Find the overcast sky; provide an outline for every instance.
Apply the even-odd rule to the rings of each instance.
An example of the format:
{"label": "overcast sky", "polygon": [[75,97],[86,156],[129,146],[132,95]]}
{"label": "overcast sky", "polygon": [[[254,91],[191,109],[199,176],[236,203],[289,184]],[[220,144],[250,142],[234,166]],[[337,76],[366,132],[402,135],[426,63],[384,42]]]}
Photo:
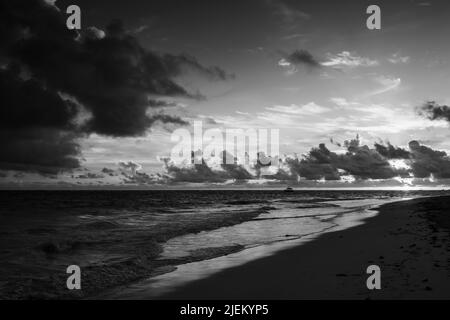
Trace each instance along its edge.
{"label": "overcast sky", "polygon": [[[47,72],[51,63],[33,57],[41,51],[40,46],[16,50],[17,38],[11,41],[11,52],[2,53],[2,70],[10,70],[13,61],[22,66],[21,74],[41,82],[82,109],[95,118],[81,129],[68,129],[67,124],[75,118],[83,118],[80,112],[75,116],[64,114],[72,120],[57,128],[58,132],[72,132],[76,137],[67,138],[76,146],[61,156],[77,158],[76,162],[43,162],[34,164],[20,156],[0,159],[3,185],[15,184],[21,181],[49,183],[79,183],[83,181],[119,184],[129,177],[116,174],[117,170],[136,166],[137,172],[152,174],[168,171],[159,158],[169,156],[174,143],[170,141],[171,132],[178,127],[187,127],[195,120],[203,120],[207,127],[232,128],[280,128],[280,152],[287,155],[304,154],[321,143],[337,154],[345,153],[344,142],[359,136],[361,145],[373,147],[374,143],[388,143],[411,152],[409,142],[414,140],[435,150],[450,151],[450,132],[447,117],[426,117],[417,110],[428,101],[435,101],[439,107],[449,105],[450,56],[449,23],[450,3],[446,1],[376,1],[381,9],[381,30],[367,30],[366,25],[366,9],[373,1],[203,0],[176,1],[168,0],[136,1],[58,0],[51,9],[37,9],[48,28],[60,28],[66,17],[65,8],[70,4],[78,4],[82,13],[82,28],[78,42],[87,41],[79,48],[62,41],[53,47],[55,56],[80,50],[84,65],[78,66],[80,57],[63,60],[58,71]],[[150,62],[143,60],[142,71],[151,73],[138,78],[147,85],[130,90],[129,84],[137,75],[122,68],[112,51],[143,49],[156,56]],[[77,83],[93,81],[97,74],[79,73],[73,81],[65,80],[81,70],[98,67],[97,60],[102,55],[109,62],[101,77],[120,77],[117,83],[97,87],[94,81],[89,90]],[[127,115],[133,106],[116,105],[114,115],[122,121],[110,121],[112,116],[105,111],[110,100],[138,105],[139,98],[145,94],[154,100],[154,104]],[[101,49],[94,43],[112,37],[114,30],[107,26],[118,19],[123,22],[119,33],[133,39],[125,44],[110,44]],[[50,33],[42,30],[38,23],[25,19],[17,24],[17,29],[44,38]],[[4,14],[15,27],[19,7],[11,6]],[[168,66],[156,84],[147,78],[161,71],[154,66],[158,63]],[[17,136],[17,129],[7,128],[6,136]],[[66,31],[52,33],[51,37],[68,37]],[[9,149],[13,153],[18,150],[8,137]],[[143,117],[150,109],[151,115],[143,122]],[[47,165],[56,170],[40,170]],[[450,178],[450,172],[442,174],[442,178]],[[43,108],[39,113],[54,112]],[[51,25],[50,18],[60,22]],[[21,136],[28,127],[19,131]]]}

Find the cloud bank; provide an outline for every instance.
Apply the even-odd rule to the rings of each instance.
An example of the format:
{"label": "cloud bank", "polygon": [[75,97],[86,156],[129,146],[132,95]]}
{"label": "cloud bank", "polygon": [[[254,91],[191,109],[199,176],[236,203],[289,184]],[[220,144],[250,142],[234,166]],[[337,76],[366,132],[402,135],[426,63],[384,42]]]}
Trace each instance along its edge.
{"label": "cloud bank", "polygon": [[[165,172],[151,177],[147,176],[146,183],[174,184],[187,183],[240,184],[251,183],[259,181],[269,181],[281,183],[298,184],[304,181],[333,181],[343,183],[390,180],[403,183],[415,179],[450,179],[450,158],[445,152],[434,150],[413,140],[409,144],[407,149],[394,146],[388,142],[384,143],[375,143],[373,148],[362,144],[358,136],[356,138],[339,143],[332,141],[334,145],[339,146],[344,149],[340,151],[332,151],[323,143],[317,147],[313,147],[308,153],[299,157],[285,156],[279,159],[280,166],[263,165],[260,161],[246,165],[240,163],[216,165],[208,163],[208,159],[203,159],[201,164],[189,163],[177,166],[168,158],[163,159]],[[258,160],[266,155],[258,154]],[[228,156],[224,151],[223,157]]]}

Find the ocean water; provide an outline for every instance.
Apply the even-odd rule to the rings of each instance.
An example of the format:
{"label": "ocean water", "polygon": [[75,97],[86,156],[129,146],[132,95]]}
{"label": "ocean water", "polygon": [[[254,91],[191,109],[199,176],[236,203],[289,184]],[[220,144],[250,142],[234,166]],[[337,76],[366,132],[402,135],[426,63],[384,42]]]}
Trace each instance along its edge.
{"label": "ocean water", "polygon": [[[43,298],[64,297],[70,294],[65,286],[67,265],[78,264],[83,270],[83,288],[79,296],[89,296],[115,286],[129,284],[139,279],[165,277],[190,264],[191,276],[187,271],[177,277],[186,279],[214,272],[219,267],[209,264],[207,268],[203,263],[220,259],[222,268],[230,262],[234,265],[274,252],[302,239],[310,239],[324,232],[351,227],[376,213],[369,208],[390,201],[436,194],[429,191],[296,191],[291,193],[267,190],[227,190],[182,191],[0,191],[0,297],[17,298]],[[244,259],[238,254],[247,251]]]}

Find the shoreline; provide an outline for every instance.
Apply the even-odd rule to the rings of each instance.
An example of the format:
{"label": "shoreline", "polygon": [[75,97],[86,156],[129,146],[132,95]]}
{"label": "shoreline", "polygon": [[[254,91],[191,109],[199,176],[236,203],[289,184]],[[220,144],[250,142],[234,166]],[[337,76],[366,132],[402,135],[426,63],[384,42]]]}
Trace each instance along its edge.
{"label": "shoreline", "polygon": [[[403,299],[450,299],[450,275],[448,261],[450,254],[448,229],[438,227],[430,219],[428,212],[434,210],[436,219],[447,227],[450,217],[441,216],[450,205],[445,204],[450,200],[449,196],[431,196],[384,204],[373,210],[378,210],[378,214],[367,219],[363,224],[347,229],[325,233],[310,242],[279,251],[270,256],[257,259],[236,267],[229,268],[202,279],[191,282],[156,299]],[[366,281],[369,276],[365,271],[370,264],[376,264],[381,268],[382,290],[367,290]],[[146,299],[145,295],[138,298]]]}
{"label": "shoreline", "polygon": [[[169,299],[192,286],[195,286],[203,281],[213,281],[214,277],[265,259],[278,259],[278,255],[286,251],[309,245],[309,243],[321,240],[323,236],[329,233],[346,232],[353,229],[371,222],[378,214],[375,210],[386,205],[429,198],[423,195],[410,201],[406,198],[387,198],[381,202],[375,202],[379,198],[367,199],[348,199],[320,201],[316,204],[331,204],[342,209],[340,213],[323,213],[324,221],[332,222],[333,226],[321,230],[303,234],[289,233],[278,233],[282,236],[277,240],[253,246],[236,245],[225,241],[228,246],[218,247],[211,246],[203,250],[192,251],[193,255],[176,257],[167,256],[154,260],[149,265],[146,260],[141,260],[139,265],[130,264],[128,260],[110,265],[95,265],[95,268],[84,268],[83,277],[83,289],[75,292],[65,290],[64,275],[61,273],[61,280],[53,275],[54,271],[46,278],[32,274],[29,283],[22,286],[16,286],[17,291],[6,291],[8,284],[14,285],[14,282],[1,282],[3,291],[1,295],[3,299],[49,299],[53,298],[64,299]],[[299,216],[295,212],[292,216],[281,214],[271,217],[253,218],[243,224],[247,224],[253,221],[266,221],[304,218],[308,219],[308,215]],[[274,273],[292,273],[291,269],[273,265]],[[238,234],[239,224],[232,223],[227,232],[232,235]],[[248,285],[257,288],[264,281],[264,277]],[[138,244],[144,245],[148,248],[148,234]],[[187,299],[193,298],[201,292],[188,293]],[[445,225],[448,220],[438,221],[438,225]],[[197,233],[193,232],[194,239],[188,240],[196,242]],[[182,238],[180,244],[185,246],[187,240]],[[16,279],[24,278],[25,272]],[[35,290],[40,283],[46,284]],[[58,257],[59,253],[54,253],[53,258]],[[259,225],[262,230],[267,230],[264,226]],[[430,197],[436,198],[442,198],[438,195]],[[309,204],[300,208],[309,208]],[[262,276],[268,270],[262,270]],[[140,266],[147,266],[144,271]],[[130,239],[140,240],[134,236]],[[221,284],[212,286],[220,288]],[[439,215],[434,218],[439,220]],[[117,265],[117,269],[111,269]],[[272,299],[278,299],[275,295]]]}
{"label": "shoreline", "polygon": [[[170,272],[175,269],[177,265],[224,255],[241,250],[239,245],[223,246],[207,253],[197,252],[194,256],[160,260],[156,258],[161,254],[163,244],[169,239],[193,233],[214,230],[220,227],[232,226],[252,219],[268,211],[267,206],[263,205],[257,208],[233,211],[226,215],[218,214],[209,214],[207,218],[200,221],[190,218],[194,221],[186,221],[182,224],[162,223],[159,232],[142,228],[119,229],[120,241],[115,242],[108,238],[116,229],[110,229],[111,223],[100,223],[93,221],[85,225],[82,233],[77,233],[77,238],[59,237],[49,237],[30,244],[33,255],[29,254],[22,258],[27,260],[36,259],[26,264],[16,265],[12,262],[4,263],[0,266],[1,275],[0,280],[0,299],[18,300],[25,299],[89,299],[103,292],[114,288],[121,287],[152,277]],[[108,261],[93,262],[82,264],[75,260],[72,255],[78,253],[83,249],[89,250],[92,244],[101,243],[102,238],[109,240],[111,245],[118,243],[120,247],[122,242],[134,243],[134,247],[111,257]],[[83,268],[82,290],[67,290],[65,266],[60,267],[62,263],[79,265]],[[95,228],[97,234],[94,239],[86,241],[85,237],[90,235]],[[15,252],[10,248],[1,246],[2,251]],[[29,265],[38,266],[38,272],[29,267]],[[38,229],[38,235],[41,230],[45,232],[55,229]],[[49,267],[49,260],[54,264]],[[73,231],[69,228],[66,233]],[[2,235],[0,229],[0,241]]]}

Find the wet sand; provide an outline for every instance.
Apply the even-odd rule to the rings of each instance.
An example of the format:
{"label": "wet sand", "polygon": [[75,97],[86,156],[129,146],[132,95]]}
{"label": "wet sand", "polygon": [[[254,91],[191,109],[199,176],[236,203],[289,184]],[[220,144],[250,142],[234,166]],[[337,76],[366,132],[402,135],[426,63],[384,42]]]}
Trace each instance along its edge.
{"label": "wet sand", "polygon": [[[368,219],[365,224],[345,230],[327,233],[321,236],[316,240],[237,267],[227,269],[204,279],[192,282],[160,297],[160,299],[450,299],[450,196],[423,198],[381,205],[377,216]],[[381,290],[367,290],[366,281],[369,276],[366,272],[367,266],[376,264],[381,268]]]}

